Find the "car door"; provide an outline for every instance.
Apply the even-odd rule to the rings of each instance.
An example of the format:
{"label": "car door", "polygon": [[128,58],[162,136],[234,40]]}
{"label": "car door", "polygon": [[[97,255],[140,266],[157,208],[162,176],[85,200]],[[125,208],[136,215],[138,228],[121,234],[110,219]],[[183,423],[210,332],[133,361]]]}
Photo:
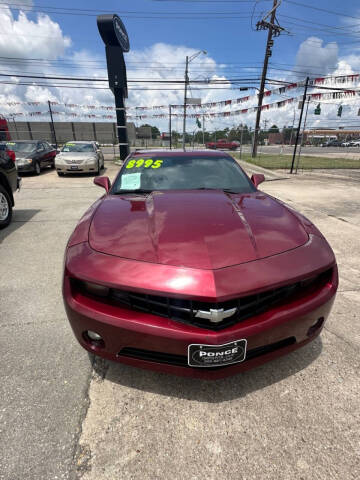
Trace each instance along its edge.
{"label": "car door", "polygon": [[51,166],[53,164],[56,153],[55,149],[47,142],[43,142],[44,147],[46,152],[46,157],[47,165]]}
{"label": "car door", "polygon": [[36,159],[39,163],[41,168],[47,165],[46,155],[46,151],[44,146],[40,141],[37,145],[36,154]]}

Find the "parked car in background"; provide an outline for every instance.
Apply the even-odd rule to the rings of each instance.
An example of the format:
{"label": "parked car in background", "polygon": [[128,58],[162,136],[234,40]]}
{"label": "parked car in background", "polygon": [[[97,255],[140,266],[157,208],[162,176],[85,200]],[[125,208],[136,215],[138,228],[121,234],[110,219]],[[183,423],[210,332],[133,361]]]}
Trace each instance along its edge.
{"label": "parked car in background", "polygon": [[21,180],[18,176],[16,165],[14,160],[7,149],[6,144],[1,144],[0,147],[0,229],[5,228],[11,221],[12,215],[12,211],[14,204],[14,198],[13,193],[16,189],[20,188]]}
{"label": "parked car in background", "polygon": [[70,173],[95,173],[97,176],[104,167],[104,156],[101,150],[95,141],[73,141],[65,143],[59,154],[56,158],[55,166],[59,176]]}
{"label": "parked car in background", "polygon": [[22,141],[11,141],[6,143],[6,145],[9,149],[14,151],[16,156],[16,165],[19,173],[35,173],[36,175],[40,175],[41,170],[46,167],[55,168],[55,163],[56,151],[48,142],[40,140],[26,140]]}
{"label": "parked car in background", "polygon": [[142,150],[132,153],[125,162],[112,186],[108,177],[96,177],[93,182],[107,191],[85,213],[68,241],[64,261],[63,293],[66,312],[77,340],[88,351],[110,360],[148,369],[192,377],[213,379],[228,376],[253,367],[296,349],[315,339],[322,329],[333,304],[338,284],[336,260],[330,246],[316,227],[301,214],[256,187],[265,179],[263,174],[256,174],[250,179],[233,158],[227,152]]}
{"label": "parked car in background", "polygon": [[236,141],[230,141],[226,139],[220,139],[215,142],[207,142],[206,144],[206,148],[212,149],[216,149],[225,150],[223,149],[235,150],[239,147],[240,143]]}
{"label": "parked car in background", "polygon": [[359,147],[360,145],[360,139],[356,140],[352,140],[351,142],[351,146],[354,146]]}
{"label": "parked car in background", "polygon": [[338,140],[331,140],[322,144],[322,147],[338,147],[342,146],[342,142]]}
{"label": "parked car in background", "polygon": [[341,146],[344,147],[349,147],[353,144],[352,143],[351,141],[345,141],[341,143]]}

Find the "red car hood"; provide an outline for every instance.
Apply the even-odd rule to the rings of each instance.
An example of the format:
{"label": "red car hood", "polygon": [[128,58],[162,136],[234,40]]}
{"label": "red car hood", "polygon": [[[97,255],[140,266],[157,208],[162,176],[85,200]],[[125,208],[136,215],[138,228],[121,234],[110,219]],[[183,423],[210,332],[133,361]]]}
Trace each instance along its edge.
{"label": "red car hood", "polygon": [[89,233],[89,241],[92,249],[111,255],[140,261],[202,269],[216,269],[239,264],[274,255],[300,246],[307,242],[308,236],[300,222],[287,208],[272,198],[260,192],[243,195],[238,194],[232,195],[226,194],[221,191],[174,191],[170,192],[155,192],[146,196],[118,196],[110,195],[104,198],[93,217]]}

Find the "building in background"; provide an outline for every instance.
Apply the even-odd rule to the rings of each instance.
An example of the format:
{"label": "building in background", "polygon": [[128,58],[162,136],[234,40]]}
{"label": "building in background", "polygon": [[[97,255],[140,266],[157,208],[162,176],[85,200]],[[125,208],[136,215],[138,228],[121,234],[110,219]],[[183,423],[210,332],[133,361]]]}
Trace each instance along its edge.
{"label": "building in background", "polygon": [[[109,122],[54,122],[54,127],[56,139],[60,145],[68,141],[94,140],[102,144],[106,144],[113,145],[118,143],[116,132],[116,124]],[[7,122],[4,120],[6,124],[8,138],[3,139],[22,140],[35,140],[39,139],[48,141],[51,143],[55,143],[51,122],[42,122],[34,121],[30,122],[18,121]],[[138,138],[143,139],[145,134],[151,136],[151,128],[148,128],[149,131],[144,132],[144,127],[136,128],[133,122],[129,122],[127,125],[129,142],[131,146],[135,146]],[[1,134],[1,117],[0,119],[0,136]]]}

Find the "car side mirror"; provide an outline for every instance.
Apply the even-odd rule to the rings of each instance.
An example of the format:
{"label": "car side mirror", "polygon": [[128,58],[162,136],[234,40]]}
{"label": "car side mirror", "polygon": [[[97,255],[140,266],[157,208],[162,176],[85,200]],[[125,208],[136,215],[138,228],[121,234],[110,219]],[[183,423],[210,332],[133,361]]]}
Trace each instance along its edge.
{"label": "car side mirror", "polygon": [[265,181],[265,176],[262,174],[253,174],[251,178],[251,180],[255,186],[256,187],[260,184]]}
{"label": "car side mirror", "polygon": [[111,187],[111,183],[109,178],[106,176],[98,176],[94,178],[94,184],[99,186],[105,189],[107,193],[108,193]]}

